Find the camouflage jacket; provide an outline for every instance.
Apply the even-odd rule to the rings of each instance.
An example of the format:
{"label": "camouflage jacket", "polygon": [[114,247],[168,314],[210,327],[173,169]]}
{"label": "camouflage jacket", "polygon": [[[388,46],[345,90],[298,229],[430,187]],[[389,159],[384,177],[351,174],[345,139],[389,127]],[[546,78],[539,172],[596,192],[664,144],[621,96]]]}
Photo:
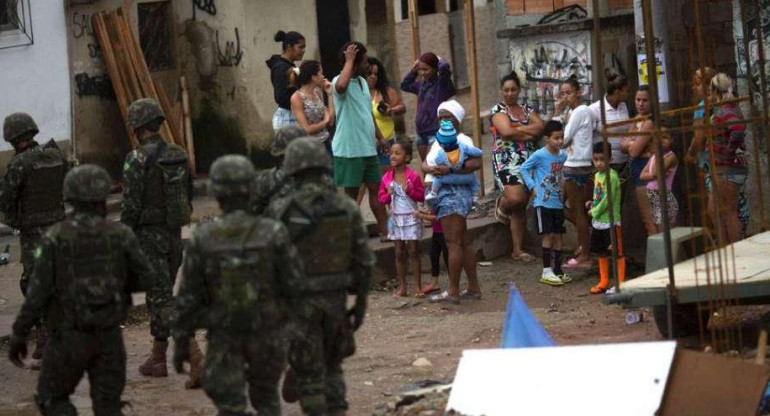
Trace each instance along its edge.
{"label": "camouflage jacket", "polygon": [[177,306],[172,325],[172,334],[176,340],[191,336],[198,327],[243,333],[255,333],[266,327],[279,328],[284,324],[289,305],[295,296],[295,286],[302,276],[301,262],[285,228],[281,223],[268,218],[252,216],[241,209],[224,215],[213,222],[199,225],[193,232],[186,248],[183,269],[183,278],[177,298]]}
{"label": "camouflage jacket", "polygon": [[[303,183],[292,182],[290,186],[285,186],[269,205],[266,215],[284,222],[294,243],[299,251],[307,275],[299,289],[305,296],[315,292],[336,291],[343,281],[349,291],[359,296],[367,296],[369,289],[372,269],[375,258],[368,246],[368,236],[359,209],[351,199],[338,193],[330,184],[327,174]],[[321,226],[322,221],[333,217],[333,221]],[[319,216],[325,218],[312,218]]]}
{"label": "camouflage jacket", "polygon": [[[123,168],[123,196],[121,212],[121,222],[134,228],[141,224],[142,215],[149,208],[147,205],[147,192],[162,192],[163,186],[162,179],[156,175],[152,175],[151,171],[164,149],[176,148],[176,145],[164,144],[163,139],[157,134],[146,139],[136,148],[127,155]],[[188,205],[193,197],[193,189],[192,176],[188,174],[186,188],[187,199]]]}
{"label": "camouflage jacket", "polygon": [[44,315],[50,329],[84,328],[79,323],[90,320],[89,330],[94,321],[100,327],[113,327],[124,319],[126,308],[131,302],[130,293],[145,290],[150,287],[155,272],[140,248],[139,243],[133,232],[124,225],[91,213],[75,213],[70,218],[49,227],[35,253],[35,268],[30,281],[26,299],[13,326],[14,335],[27,336],[32,328]]}
{"label": "camouflage jacket", "polygon": [[255,176],[254,192],[250,202],[249,211],[254,215],[262,215],[270,203],[273,197],[277,195],[284,183],[285,179],[285,175],[283,171],[280,167],[275,167],[268,169],[264,169],[257,172]]}
{"label": "camouflage jacket", "polygon": [[0,181],[0,211],[3,215],[3,222],[12,227],[18,229],[52,224],[64,218],[64,207],[62,199],[63,180],[68,168],[68,164],[60,150],[54,145],[41,146],[33,141],[26,150],[13,156],[7,168],[7,172]]}

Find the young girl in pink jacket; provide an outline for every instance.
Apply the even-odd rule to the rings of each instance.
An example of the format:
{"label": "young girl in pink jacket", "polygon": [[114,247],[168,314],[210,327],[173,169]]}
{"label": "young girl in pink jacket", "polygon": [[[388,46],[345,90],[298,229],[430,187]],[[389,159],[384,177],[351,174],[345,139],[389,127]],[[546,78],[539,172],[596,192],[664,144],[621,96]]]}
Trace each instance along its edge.
{"label": "young girl in pink jacket", "polygon": [[421,284],[421,271],[419,245],[423,229],[421,221],[413,215],[417,208],[418,202],[424,201],[424,187],[419,175],[407,166],[412,158],[412,147],[411,143],[397,139],[390,147],[390,164],[392,168],[383,175],[378,193],[380,204],[389,205],[388,239],[395,243],[396,268],[398,284],[395,296],[407,296],[406,267],[406,260],[408,255],[414,276],[415,291],[414,296],[418,298],[426,297]]}

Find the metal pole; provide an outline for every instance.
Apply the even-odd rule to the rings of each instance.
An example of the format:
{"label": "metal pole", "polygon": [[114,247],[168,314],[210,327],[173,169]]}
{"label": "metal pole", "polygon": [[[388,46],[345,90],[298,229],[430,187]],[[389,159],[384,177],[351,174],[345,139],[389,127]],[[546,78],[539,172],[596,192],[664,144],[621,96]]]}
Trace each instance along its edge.
{"label": "metal pole", "polygon": [[[658,98],[657,67],[654,45],[654,35],[650,0],[642,0],[642,8],[644,25],[645,49],[649,82],[649,92],[653,119],[657,121],[654,125],[654,135],[656,143],[655,150],[657,162],[657,179],[661,200],[666,202],[667,192],[665,184],[665,169],[660,124],[660,104]],[[671,307],[676,303],[676,294],[670,231],[668,220],[668,205],[664,202],[661,205],[661,211],[665,252],[669,278],[669,296],[671,300],[668,306],[667,314],[672,315]],[[668,335],[671,339],[673,335],[673,321],[669,319]]]}
{"label": "metal pole", "polygon": [[603,60],[601,48],[600,11],[598,0],[593,0],[593,32],[592,39],[593,53],[592,71],[596,77],[599,72],[598,81],[594,80],[595,85],[599,85],[600,118],[602,126],[602,140],[605,145],[604,156],[607,163],[607,172],[605,178],[605,186],[607,193],[608,205],[610,221],[610,233],[612,249],[611,259],[612,269],[612,276],[617,294],[621,291],[618,275],[618,261],[617,263],[618,245],[617,236],[615,232],[614,197],[611,184],[611,177],[612,169],[610,165],[611,157],[611,145],[609,144],[606,127],[605,98],[605,91],[603,71],[600,70]]}
{"label": "metal pole", "polygon": [[[476,50],[475,23],[475,13],[473,0],[465,0],[464,5],[467,58],[469,69],[473,117],[473,136],[477,148],[483,149],[480,112]],[[480,196],[485,196],[485,191],[484,168],[478,170],[480,185]]]}

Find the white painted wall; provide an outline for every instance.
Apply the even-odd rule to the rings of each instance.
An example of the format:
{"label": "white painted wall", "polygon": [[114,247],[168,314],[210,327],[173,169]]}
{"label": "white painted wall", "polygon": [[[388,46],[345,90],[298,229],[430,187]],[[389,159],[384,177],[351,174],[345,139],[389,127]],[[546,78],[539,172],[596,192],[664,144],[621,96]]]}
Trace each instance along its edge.
{"label": "white painted wall", "polygon": [[[31,1],[32,26],[34,31],[34,45],[0,50],[0,109],[0,118],[19,111],[28,112],[36,121],[40,130],[37,140],[42,143],[52,138],[58,141],[71,139],[71,109],[67,38],[64,7],[61,2],[45,1]],[[0,151],[9,150],[13,148],[4,141],[0,141]]]}

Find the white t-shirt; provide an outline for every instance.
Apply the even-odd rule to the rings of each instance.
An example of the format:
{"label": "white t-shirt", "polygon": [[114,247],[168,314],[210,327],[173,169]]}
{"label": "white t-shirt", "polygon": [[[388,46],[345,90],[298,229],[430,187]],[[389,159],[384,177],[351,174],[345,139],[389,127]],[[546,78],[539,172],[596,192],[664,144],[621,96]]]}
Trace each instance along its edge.
{"label": "white t-shirt", "polygon": [[[426,158],[426,162],[428,166],[436,166],[436,160],[441,147],[438,141],[434,141],[432,145]],[[472,138],[462,133],[458,133],[458,142],[462,142],[469,146],[475,146]],[[426,174],[424,179],[425,183],[433,181],[433,175],[429,174]]]}
{"label": "white t-shirt", "polygon": [[[608,102],[605,95],[604,99],[606,124],[609,124],[614,122],[628,119],[629,115],[626,103],[620,102],[617,108],[613,108]],[[627,153],[622,152],[621,148],[621,144],[623,137],[617,136],[607,137],[612,149],[612,164],[618,164],[627,162],[629,158]],[[601,108],[601,101],[597,101],[591,104],[590,108],[596,121],[593,137],[593,142],[596,143],[603,140],[602,131]],[[608,129],[609,132],[625,132],[629,130],[630,124],[619,126]]]}
{"label": "white t-shirt", "polygon": [[587,167],[592,165],[592,157],[593,135],[595,121],[591,110],[585,105],[581,105],[570,111],[568,122],[565,127],[564,132],[564,142],[563,147],[568,149],[567,152],[568,156],[564,166],[569,167]]}

